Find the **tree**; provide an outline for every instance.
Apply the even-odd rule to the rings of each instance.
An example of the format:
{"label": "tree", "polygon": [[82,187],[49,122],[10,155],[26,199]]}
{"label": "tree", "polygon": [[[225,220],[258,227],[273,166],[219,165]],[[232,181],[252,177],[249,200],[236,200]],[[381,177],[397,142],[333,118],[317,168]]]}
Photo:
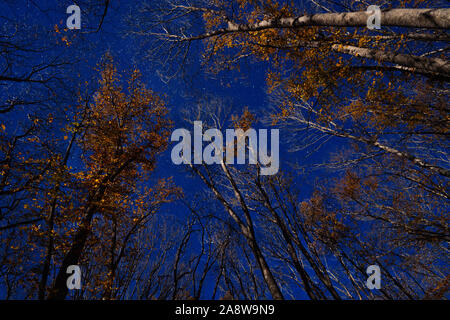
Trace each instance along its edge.
{"label": "tree", "polygon": [[[32,149],[33,155],[28,151],[15,150],[14,144],[9,144],[9,149],[4,149],[5,154],[4,171],[11,165],[16,157],[36,168],[21,169],[21,165],[15,166],[14,172],[24,177],[7,183],[11,176],[6,170],[3,175],[6,192],[13,185],[9,194],[19,196],[26,190],[31,201],[27,200],[22,210],[17,210],[17,204],[11,209],[14,215],[9,217],[10,223],[2,228],[2,235],[6,241],[4,248],[4,267],[9,269],[8,273],[28,261],[31,269],[24,276],[29,278],[29,293],[31,297],[38,291],[39,298],[64,298],[67,292],[66,281],[67,266],[90,260],[82,254],[87,250],[96,256],[96,263],[105,266],[101,277],[104,297],[111,298],[114,282],[121,263],[136,244],[136,238],[163,204],[170,201],[178,192],[169,178],[152,185],[147,183],[151,173],[155,168],[156,158],[167,146],[171,122],[166,118],[167,110],[161,97],[144,86],[140,80],[139,71],[135,70],[131,74],[126,93],[120,85],[117,71],[110,56],[106,55],[100,66],[99,88],[94,95],[94,101],[80,99],[79,111],[66,125],[65,136],[53,142],[66,141],[66,148],[59,153],[57,149],[36,137],[43,149]],[[57,269],[55,282],[48,292],[47,284]],[[28,250],[27,241],[31,244],[32,250]],[[74,160],[74,154],[80,155],[78,160]],[[101,247],[96,239],[103,239]],[[34,133],[37,129],[32,128],[29,132]],[[44,120],[37,118],[36,123]]]}
{"label": "tree", "polygon": [[[450,174],[446,157],[438,156],[447,153],[446,141],[448,129],[447,112],[449,64],[445,58],[447,34],[439,29],[448,29],[448,9],[400,8],[382,10],[381,19],[386,29],[370,32],[366,27],[368,12],[303,14],[301,8],[290,2],[281,3],[272,1],[216,1],[200,3],[195,6],[165,3],[165,13],[157,10],[148,13],[151,18],[141,20],[143,29],[151,30],[140,34],[151,36],[160,41],[169,43],[171,48],[178,43],[180,47],[188,49],[192,42],[203,40],[206,47],[205,64],[215,71],[235,67],[239,61],[250,57],[268,64],[267,82],[277,110],[273,113],[274,124],[289,129],[295,136],[299,131],[310,135],[311,141],[299,141],[310,147],[332,137],[344,139],[357,148],[351,159],[344,163],[378,161],[390,169],[384,172],[401,185],[406,180],[420,190],[425,189],[432,197],[437,196],[439,207],[448,199],[447,180]],[[177,14],[192,16],[190,31],[177,32]],[[421,28],[421,32],[410,32],[415,28]],[[172,18],[164,21],[164,14]],[[156,21],[151,24],[144,24],[148,21]],[[420,0],[417,5],[425,5]]]}
{"label": "tree", "polygon": [[[57,276],[48,299],[63,299],[67,292],[65,271],[69,265],[78,264],[91,231],[93,219],[96,214],[111,215],[114,231],[112,253],[115,254],[118,238],[117,231],[121,217],[131,219],[126,214],[129,209],[133,208],[135,223],[131,228],[131,232],[139,226],[136,222],[142,223],[152,211],[151,207],[157,206],[168,199],[171,194],[170,188],[163,188],[155,193],[150,189],[143,191],[141,195],[134,199],[132,195],[138,192],[136,183],[154,170],[156,157],[167,145],[168,130],[170,123],[165,117],[167,112],[161,99],[151,91],[146,89],[139,81],[139,71],[134,71],[128,85],[128,98],[117,83],[118,79],[112,62],[108,55],[102,65],[100,88],[95,96],[95,102],[89,111],[89,117],[81,145],[87,170],[79,174],[86,189],[86,202],[81,205],[79,214],[80,226],[74,233],[72,242],[64,256]],[[118,258],[111,257],[109,287],[112,285],[111,280],[114,276],[115,268],[121,257],[120,252]],[[142,197],[147,198],[150,194],[153,200],[143,203]],[[130,236],[126,232],[123,246]],[[129,195],[128,199],[123,196]]]}
{"label": "tree", "polygon": [[[215,166],[191,165],[191,169],[211,191],[211,195],[219,202],[229,219],[221,218],[220,210],[214,210],[211,218],[230,230],[231,243],[241,243],[252,255],[250,265],[254,263],[258,268],[251,273],[254,278],[262,278],[272,297],[276,297],[277,292],[271,285],[275,285],[283,289],[281,298],[290,295],[296,284],[310,299],[363,299],[376,297],[365,286],[367,265],[376,264],[382,268],[384,285],[379,297],[390,299],[416,299],[427,295],[446,281],[446,273],[441,271],[446,259],[441,257],[446,235],[446,224],[442,222],[443,212],[429,211],[430,201],[422,195],[393,194],[390,186],[377,187],[377,175],[368,174],[364,176],[349,172],[340,180],[321,183],[310,199],[301,201],[301,190],[295,187],[295,176],[283,172],[274,176],[260,176],[257,164],[236,167],[223,163]],[[218,119],[220,112],[212,106],[200,105],[201,111],[189,113],[201,115],[204,124]],[[234,118],[235,124],[246,130],[253,125],[255,118],[247,110],[240,118]],[[248,298],[251,286],[240,291],[231,285],[228,291],[235,297]],[[223,269],[233,270],[233,263],[228,262]],[[395,181],[395,188],[409,190]],[[244,277],[244,270],[239,270],[239,276]],[[388,205],[389,201],[394,201],[394,205]]]}
{"label": "tree", "polygon": [[[107,42],[113,53],[118,44],[123,57],[123,43],[138,38],[142,46],[130,60],[146,59],[144,66],[159,75],[176,101],[198,102],[192,91],[180,93],[180,87],[169,81],[181,75],[187,83],[199,75],[207,78],[190,84],[196,90],[218,78],[227,87],[229,79],[257,81],[260,74],[267,84],[268,110],[249,108],[231,109],[231,98],[202,96],[196,109],[184,113],[187,122],[203,120],[203,129],[232,127],[244,130],[262,125],[277,128],[288,143],[282,147],[293,152],[274,177],[260,175],[261,163],[242,165],[190,165],[184,178],[199,187],[182,190],[170,179],[158,164],[168,144],[172,122],[168,118],[167,98],[147,89],[138,70],[131,71],[123,82],[110,53],[104,56],[94,76],[91,71],[92,57],[102,50],[99,38],[112,32],[107,23],[123,16],[111,1],[81,1],[83,29],[72,32],[64,29],[64,21],[49,27],[38,16],[33,18],[34,10],[51,14],[61,9],[30,5],[24,14],[16,15],[11,8],[1,19],[0,57],[0,131],[0,294],[6,298],[45,299],[290,299],[433,299],[444,298],[448,290],[448,180],[449,176],[448,143],[448,46],[449,10],[442,1],[403,0],[390,3],[373,1],[382,6],[380,30],[367,30],[367,7],[360,1],[331,1],[216,0],[127,2],[129,30],[119,43]],[[82,266],[83,289],[68,293],[66,268],[73,264]],[[375,264],[381,268],[383,285],[380,291],[368,291],[366,267]],[[258,67],[258,76],[249,72],[248,62]],[[250,151],[250,142],[239,145]]]}

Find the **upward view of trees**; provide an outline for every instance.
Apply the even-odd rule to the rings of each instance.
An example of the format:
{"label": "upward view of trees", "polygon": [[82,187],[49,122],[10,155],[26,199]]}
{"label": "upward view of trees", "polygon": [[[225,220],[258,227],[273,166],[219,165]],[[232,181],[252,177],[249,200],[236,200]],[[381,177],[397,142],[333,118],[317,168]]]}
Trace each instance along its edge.
{"label": "upward view of trees", "polygon": [[[58,20],[46,27],[31,12],[0,17],[0,295],[1,299],[446,299],[450,286],[449,266],[449,93],[450,65],[448,57],[450,10],[445,2],[421,0],[373,1],[285,0],[160,0],[131,2],[124,8],[105,1],[85,1],[78,3],[89,24],[78,31],[67,30]],[[193,121],[203,121],[203,129],[226,129],[275,128],[280,130],[281,168],[275,176],[260,175],[260,165],[194,164],[176,167],[167,155],[173,129],[192,126]],[[262,85],[258,92],[264,93],[266,104],[247,106],[240,100],[246,89],[235,89],[228,97],[223,87],[240,88],[246,83]],[[83,272],[81,290],[67,290],[67,268],[71,265],[79,265]],[[381,267],[382,289],[370,290],[366,285],[366,268],[372,264]],[[381,6],[381,29],[367,29],[368,5]],[[121,25],[120,37],[108,37],[112,26]],[[101,39],[116,39],[103,50]],[[10,9],[13,4],[5,0],[3,6]],[[48,11],[38,7],[36,16]]]}

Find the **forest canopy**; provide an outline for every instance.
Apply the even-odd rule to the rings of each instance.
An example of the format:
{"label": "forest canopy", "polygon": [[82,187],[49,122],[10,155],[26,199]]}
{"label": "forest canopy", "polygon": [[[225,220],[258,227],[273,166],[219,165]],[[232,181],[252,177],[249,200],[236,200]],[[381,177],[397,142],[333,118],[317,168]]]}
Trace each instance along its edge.
{"label": "forest canopy", "polygon": [[[42,1],[39,5],[25,1],[0,0],[0,213],[0,299],[72,299],[76,300],[285,299],[339,300],[388,299],[445,299],[449,297],[449,189],[450,167],[449,149],[450,9],[445,1],[411,0],[387,1],[271,0],[150,0],[119,2],[96,0],[75,1],[80,10],[66,11],[68,4],[57,1]],[[80,289],[67,288],[68,268],[75,265],[83,272]],[[368,266],[378,266],[382,284],[375,290],[367,286]],[[380,7],[379,28],[368,28],[369,6]],[[80,14],[80,25],[68,21]]]}

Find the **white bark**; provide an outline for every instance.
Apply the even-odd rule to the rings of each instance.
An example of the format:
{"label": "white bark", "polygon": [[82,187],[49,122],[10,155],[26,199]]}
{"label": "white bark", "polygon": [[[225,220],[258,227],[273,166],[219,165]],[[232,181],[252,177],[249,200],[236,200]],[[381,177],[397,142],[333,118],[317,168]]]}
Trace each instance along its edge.
{"label": "white bark", "polygon": [[411,68],[436,74],[450,75],[450,62],[446,60],[437,58],[429,58],[405,54],[399,54],[391,52],[373,49],[362,48],[353,46],[336,44],[331,47],[333,51],[344,53],[359,57],[376,60],[382,62],[394,63],[404,67]]}
{"label": "white bark", "polygon": [[[256,31],[274,28],[296,28],[308,26],[348,27],[366,27],[368,19],[371,13],[364,11],[359,12],[337,13],[325,13],[310,15],[305,15],[297,17],[263,20],[253,24],[238,24],[228,21],[228,27],[205,33],[200,35],[191,37],[162,34],[160,35],[184,41],[197,40],[230,33]],[[381,26],[392,27],[419,28],[436,29],[450,29],[450,8],[443,8],[441,9],[392,9],[381,12]]]}

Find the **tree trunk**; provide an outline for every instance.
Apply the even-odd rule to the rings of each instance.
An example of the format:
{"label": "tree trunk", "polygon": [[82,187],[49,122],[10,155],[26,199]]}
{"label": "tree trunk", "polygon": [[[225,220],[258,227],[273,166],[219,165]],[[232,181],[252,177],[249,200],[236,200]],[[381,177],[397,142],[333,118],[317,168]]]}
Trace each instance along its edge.
{"label": "tree trunk", "polygon": [[347,45],[342,45],[336,44],[332,46],[332,50],[338,52],[349,54],[358,57],[369,59],[371,59],[382,62],[394,63],[407,68],[417,69],[422,71],[445,76],[450,76],[450,63],[449,61],[437,58],[428,58],[405,54],[398,54],[391,52],[373,49],[364,48]]}
{"label": "tree trunk", "polygon": [[90,228],[93,215],[95,211],[94,207],[89,210],[89,211],[75,237],[71,248],[64,258],[53,287],[48,297],[49,300],[64,300],[67,294],[68,290],[66,282],[67,280],[67,276],[66,271],[69,266],[78,264],[80,258],[86,242],[88,236],[90,232]]}
{"label": "tree trunk", "polygon": [[[71,265],[76,265],[80,258],[86,242],[91,230],[91,222],[94,215],[97,210],[97,205],[90,205],[88,208],[82,223],[75,236],[71,247],[69,251],[66,255],[59,270],[53,287],[48,297],[49,300],[62,300],[66,297],[68,289],[66,283],[67,277],[66,270]],[[114,173],[104,178],[101,185],[90,201],[92,203],[98,202],[103,196],[107,188],[107,183],[112,181],[134,160],[134,156],[126,161],[119,167],[118,167]]]}
{"label": "tree trunk", "polygon": [[[381,26],[420,28],[446,29],[450,28],[450,9],[446,8],[444,9],[394,9],[386,10],[381,12]],[[372,14],[364,11],[359,12],[337,13],[328,13],[311,15],[307,15],[295,18],[287,18],[283,20],[283,25],[295,27],[300,26],[330,26],[353,27],[366,27],[368,18]]]}
{"label": "tree trunk", "polygon": [[[53,192],[54,196],[51,207],[51,211],[48,220],[48,235],[49,239],[48,241],[46,257],[44,261],[44,264],[40,283],[38,296],[39,300],[44,300],[45,298],[48,277],[50,272],[50,266],[53,254],[54,240],[53,229],[54,231],[54,220],[56,216],[56,209],[58,197],[58,193],[62,183],[58,183],[55,187]],[[63,159],[61,163],[61,167],[66,166],[73,145],[77,136],[78,128],[73,135],[68,146]]]}
{"label": "tree trunk", "polygon": [[222,168],[233,187],[236,197],[239,201],[244,212],[245,212],[247,224],[235,213],[233,209],[217,189],[195,166],[191,165],[191,167],[194,171],[205,183],[213,192],[217,198],[222,204],[230,215],[240,228],[242,233],[246,239],[249,246],[258,264],[258,266],[262,273],[264,279],[273,298],[277,300],[283,300],[284,298],[280,289],[260,248],[256,240],[254,232],[251,218],[245,204],[242,199],[232,178],[225,164],[222,164]]}
{"label": "tree trunk", "polygon": [[[325,13],[288,18],[271,19],[265,20],[252,24],[238,24],[228,21],[228,27],[209,32],[196,36],[189,37],[165,34],[165,36],[176,38],[180,41],[187,41],[203,39],[228,33],[256,31],[274,28],[295,28],[311,26],[340,27],[367,27],[368,18],[373,14],[365,11],[358,12],[336,13]],[[381,26],[392,27],[419,28],[438,29],[446,29],[450,28],[450,8],[443,8],[441,9],[394,9],[386,10],[381,12]]]}

